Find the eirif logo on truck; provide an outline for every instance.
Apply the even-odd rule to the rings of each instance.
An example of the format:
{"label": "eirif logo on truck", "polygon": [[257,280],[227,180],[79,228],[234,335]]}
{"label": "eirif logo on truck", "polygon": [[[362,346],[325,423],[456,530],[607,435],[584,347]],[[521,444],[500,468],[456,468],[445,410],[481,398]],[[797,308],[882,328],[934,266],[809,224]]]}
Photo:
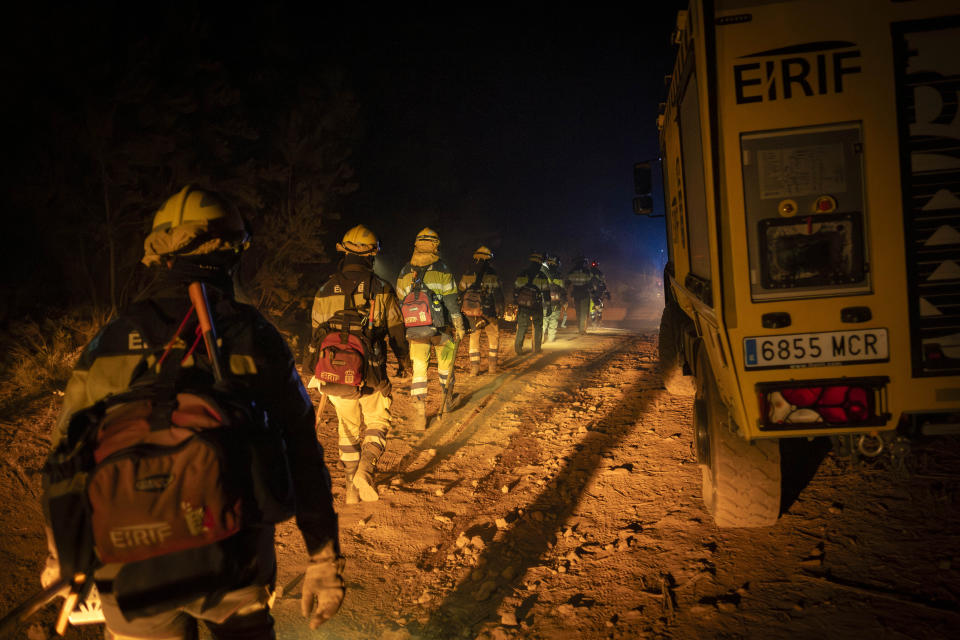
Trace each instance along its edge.
{"label": "eirif logo on truck", "polygon": [[843,41],[820,41],[800,44],[743,55],[737,58],[748,61],[733,65],[733,80],[737,104],[746,104],[844,92],[846,76],[861,73],[861,53],[855,43]]}

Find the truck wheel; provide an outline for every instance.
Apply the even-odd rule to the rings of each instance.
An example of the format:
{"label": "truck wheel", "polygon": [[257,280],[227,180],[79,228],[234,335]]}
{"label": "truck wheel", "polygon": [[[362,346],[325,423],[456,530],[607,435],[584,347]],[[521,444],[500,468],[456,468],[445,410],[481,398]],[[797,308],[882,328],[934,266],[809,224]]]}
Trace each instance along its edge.
{"label": "truck wheel", "polygon": [[781,474],[779,440],[756,440],[749,442],[735,434],[731,429],[732,421],[720,395],[705,351],[700,350],[696,374],[697,382],[694,416],[695,443],[702,474],[703,501],[718,527],[758,527],[773,525],[779,517],[781,494]]}
{"label": "truck wheel", "polygon": [[682,321],[687,316],[675,305],[668,303],[664,308],[661,319],[658,341],[659,359],[659,368],[665,389],[671,394],[686,397],[693,396],[695,392],[695,384],[692,376],[685,376],[682,369],[682,361],[678,344],[678,336]]}

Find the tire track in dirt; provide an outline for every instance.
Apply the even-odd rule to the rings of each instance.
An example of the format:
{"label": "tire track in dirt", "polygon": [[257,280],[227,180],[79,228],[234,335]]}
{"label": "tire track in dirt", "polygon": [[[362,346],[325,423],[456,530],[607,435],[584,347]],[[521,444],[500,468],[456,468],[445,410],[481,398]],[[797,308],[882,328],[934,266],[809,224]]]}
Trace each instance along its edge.
{"label": "tire track in dirt", "polygon": [[[489,523],[513,508],[503,504],[503,494],[493,486],[494,479],[505,472],[498,460],[509,462],[510,449],[523,438],[511,438],[524,428],[531,429],[550,423],[558,409],[562,412],[592,384],[590,377],[633,351],[639,336],[624,333],[562,340],[560,344],[546,349],[542,357],[517,360],[494,381],[467,377],[463,383],[465,403],[451,417],[463,416],[413,439],[410,432],[399,428],[387,446],[396,456],[385,465],[395,480],[410,472],[416,478],[395,486],[386,481],[379,502],[344,507],[337,503],[341,516],[341,543],[348,558],[348,596],[341,613],[323,627],[331,637],[389,637],[391,627],[403,638],[405,624],[420,637],[426,637],[431,607],[470,575],[471,567],[438,562],[445,551],[454,547],[456,532],[479,518]],[[294,593],[275,609],[281,637],[303,637],[296,618]],[[282,541],[290,545],[283,554],[298,557],[299,539],[292,527],[286,526]],[[433,460],[417,463],[425,453],[425,441],[442,448]],[[291,568],[281,567],[280,583],[288,582]],[[449,629],[436,632],[436,637],[451,637]],[[510,501],[527,492],[520,489],[509,497]],[[467,623],[456,631],[469,632]],[[406,471],[399,465],[405,459]]]}
{"label": "tire track in dirt", "polygon": [[[492,417],[512,400],[512,396],[521,392],[528,376],[545,370],[570,352],[554,351],[520,363],[520,368],[499,375],[492,382],[471,391],[459,401],[457,408],[446,417],[442,429],[429,428],[420,442],[413,445],[413,449],[389,469],[381,469],[386,473],[385,482],[399,476],[406,483],[414,482],[430,472],[464,445],[479,436],[482,430],[494,427]],[[623,338],[578,369],[583,375],[590,375],[634,344],[630,338]],[[417,469],[410,468],[423,450],[434,449],[436,453],[424,464]],[[566,382],[574,375],[568,374]]]}
{"label": "tire track in dirt", "polygon": [[[451,629],[468,629],[494,615],[502,600],[525,575],[530,568],[540,563],[553,545],[550,541],[574,512],[589,483],[598,473],[603,454],[616,448],[637,426],[634,421],[617,419],[625,413],[642,412],[651,399],[645,392],[658,385],[652,371],[622,390],[620,401],[605,409],[576,446],[577,453],[566,459],[560,468],[514,520],[505,535],[497,536],[476,561],[486,575],[495,579],[482,582],[466,577],[442,601],[422,628],[411,630],[419,637],[450,637]],[[605,368],[622,355],[634,356],[630,351],[637,346],[638,338],[630,335],[576,369],[581,386],[597,385]],[[545,416],[528,422],[511,439],[506,451],[512,451],[517,443],[533,436],[558,408]],[[496,494],[496,487],[487,487],[486,492]],[[478,513],[469,517],[475,520]]]}

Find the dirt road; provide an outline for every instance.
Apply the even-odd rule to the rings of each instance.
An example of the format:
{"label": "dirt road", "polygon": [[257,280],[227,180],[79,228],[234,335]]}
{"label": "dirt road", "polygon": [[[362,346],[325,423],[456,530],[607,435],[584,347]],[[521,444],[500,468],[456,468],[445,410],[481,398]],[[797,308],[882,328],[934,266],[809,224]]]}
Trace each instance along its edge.
{"label": "dirt road", "polygon": [[[820,466],[776,526],[760,530],[716,529],[700,502],[700,474],[691,445],[690,399],[668,396],[655,369],[655,333],[608,329],[581,338],[568,329],[540,355],[506,359],[499,374],[467,378],[465,352],[459,360],[457,410],[422,434],[409,430],[409,379],[397,382],[394,393],[396,425],[381,463],[379,502],[343,506],[343,475],[336,465],[336,419],[328,409],[322,440],[333,475],[349,591],[340,613],[319,631],[311,634],[299,616],[298,584],[275,607],[279,638],[700,638],[947,638],[960,624],[960,465],[960,447],[945,439],[914,450],[909,478],[877,463],[855,467],[811,444],[788,449]],[[20,425],[4,425],[3,492],[15,498],[2,506],[3,611],[35,585],[43,553],[37,498],[42,437],[54,412],[48,408]],[[305,556],[297,528],[288,522],[279,529],[280,585],[291,583]],[[31,631],[32,640],[47,637],[52,607]],[[436,410],[440,397],[433,377],[429,410]],[[90,630],[70,630],[67,637],[94,637]],[[509,334],[501,344],[501,353],[512,352]]]}
{"label": "dirt road", "polygon": [[[947,637],[960,621],[957,608],[960,560],[956,474],[900,481],[879,467],[847,471],[841,461],[829,458],[777,526],[761,530],[718,530],[700,503],[700,473],[691,447],[690,400],[669,397],[655,372],[655,334],[608,330],[584,337],[567,332],[540,356],[509,359],[498,376],[460,377],[461,405],[445,421],[422,434],[412,433],[400,419],[381,466],[385,475],[380,502],[341,508],[342,545],[349,559],[349,594],[340,615],[325,630],[330,638],[463,638],[810,637]],[[303,637],[294,599],[282,600],[278,612],[283,637]],[[407,416],[408,397],[401,383],[395,393],[395,414]],[[330,415],[326,448],[334,465],[334,418]],[[956,469],[956,456],[940,451],[944,459],[927,463]],[[287,526],[282,539],[298,552],[296,531]],[[285,556],[282,582],[295,573]],[[338,492],[342,475],[334,471]]]}

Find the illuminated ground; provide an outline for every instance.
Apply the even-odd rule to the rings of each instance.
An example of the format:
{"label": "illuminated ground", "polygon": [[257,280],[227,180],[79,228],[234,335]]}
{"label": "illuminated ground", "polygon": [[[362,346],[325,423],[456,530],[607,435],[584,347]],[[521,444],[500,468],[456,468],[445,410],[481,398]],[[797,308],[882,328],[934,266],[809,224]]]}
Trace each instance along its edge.
{"label": "illuminated ground", "polygon": [[[660,638],[748,637],[901,638],[949,637],[959,621],[960,563],[958,446],[949,440],[921,450],[911,462],[919,474],[901,478],[879,462],[856,470],[831,455],[775,527],[757,530],[719,530],[700,503],[700,475],[691,446],[690,400],[671,397],[664,391],[654,367],[656,334],[635,317],[632,329],[610,328],[579,337],[568,329],[540,355],[512,358],[512,334],[500,346],[505,361],[499,375],[465,376],[466,354],[457,362],[460,399],[456,412],[424,433],[413,433],[407,424],[409,379],[396,382],[394,412],[398,420],[382,463],[380,502],[342,506],[342,473],[335,465],[335,418],[328,412],[323,440],[334,477],[349,591],[340,614],[319,631],[311,634],[299,616],[298,586],[276,606],[279,638]],[[4,611],[14,598],[33,589],[43,553],[37,505],[40,437],[53,412],[43,410],[18,428],[29,432],[14,438],[14,425],[4,425],[3,492],[15,499],[3,503]],[[280,584],[287,584],[297,575],[304,555],[298,531],[289,523],[280,529]],[[51,606],[31,637],[44,638],[53,615]],[[90,629],[68,631],[68,637],[96,637]],[[429,408],[439,405],[434,385]]]}

